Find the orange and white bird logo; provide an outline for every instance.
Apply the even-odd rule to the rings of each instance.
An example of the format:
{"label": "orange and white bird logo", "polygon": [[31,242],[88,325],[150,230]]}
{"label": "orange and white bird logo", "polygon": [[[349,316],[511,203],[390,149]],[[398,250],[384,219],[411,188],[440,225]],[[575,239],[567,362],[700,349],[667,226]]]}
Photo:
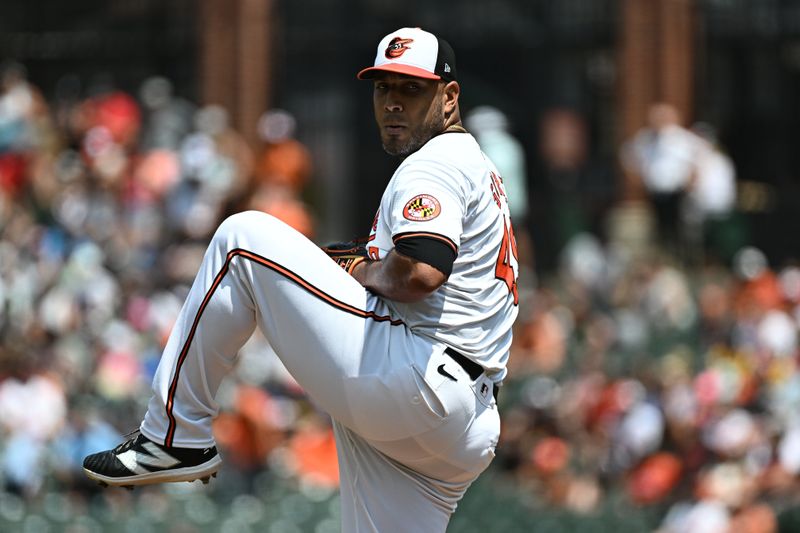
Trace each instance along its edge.
{"label": "orange and white bird logo", "polygon": [[404,52],[409,49],[408,45],[413,42],[413,39],[404,39],[400,37],[394,37],[390,42],[385,52],[386,59],[395,59],[403,55]]}

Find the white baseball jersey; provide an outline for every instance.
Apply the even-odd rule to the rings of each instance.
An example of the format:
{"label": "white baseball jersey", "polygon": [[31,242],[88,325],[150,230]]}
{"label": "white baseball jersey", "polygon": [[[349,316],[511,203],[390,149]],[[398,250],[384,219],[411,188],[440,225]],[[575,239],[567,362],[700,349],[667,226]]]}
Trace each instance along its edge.
{"label": "white baseball jersey", "polygon": [[479,363],[498,381],[503,379],[511,341],[511,328],[517,314],[517,286],[518,264],[506,193],[496,168],[483,153],[472,135],[465,133],[447,133],[435,137],[401,163],[386,188],[371,232],[368,251],[374,259],[383,259],[400,239],[422,236],[438,239],[458,252],[451,275],[441,287],[421,302],[403,303],[386,300],[393,316],[401,319],[416,333],[444,343]]}

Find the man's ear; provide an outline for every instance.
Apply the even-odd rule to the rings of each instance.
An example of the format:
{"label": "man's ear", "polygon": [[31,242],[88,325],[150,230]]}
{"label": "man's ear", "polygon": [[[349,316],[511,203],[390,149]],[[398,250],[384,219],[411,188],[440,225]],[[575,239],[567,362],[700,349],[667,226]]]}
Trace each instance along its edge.
{"label": "man's ear", "polygon": [[444,113],[448,116],[457,109],[459,94],[460,96],[460,87],[457,81],[449,81],[444,88]]}

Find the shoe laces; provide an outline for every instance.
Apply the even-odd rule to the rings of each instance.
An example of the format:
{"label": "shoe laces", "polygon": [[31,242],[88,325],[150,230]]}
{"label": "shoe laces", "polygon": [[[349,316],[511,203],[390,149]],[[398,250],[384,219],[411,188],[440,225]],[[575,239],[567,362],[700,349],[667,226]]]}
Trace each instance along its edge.
{"label": "shoe laces", "polygon": [[123,438],[126,440],[114,449],[114,453],[117,454],[122,453],[126,451],[131,448],[136,441],[139,434],[140,434],[140,430],[138,428],[124,435]]}

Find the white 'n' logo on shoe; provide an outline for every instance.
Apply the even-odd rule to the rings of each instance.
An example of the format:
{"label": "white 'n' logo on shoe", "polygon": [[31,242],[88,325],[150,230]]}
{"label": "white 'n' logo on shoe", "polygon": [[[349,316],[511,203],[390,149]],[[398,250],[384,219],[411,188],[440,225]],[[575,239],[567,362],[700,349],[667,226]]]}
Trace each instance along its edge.
{"label": "white 'n' logo on shoe", "polygon": [[146,455],[133,450],[129,450],[117,456],[118,460],[129,470],[138,474],[145,474],[151,472],[143,466],[148,466],[163,469],[171,467],[181,462],[165,452],[153,443],[144,443],[143,448],[152,455]]}

